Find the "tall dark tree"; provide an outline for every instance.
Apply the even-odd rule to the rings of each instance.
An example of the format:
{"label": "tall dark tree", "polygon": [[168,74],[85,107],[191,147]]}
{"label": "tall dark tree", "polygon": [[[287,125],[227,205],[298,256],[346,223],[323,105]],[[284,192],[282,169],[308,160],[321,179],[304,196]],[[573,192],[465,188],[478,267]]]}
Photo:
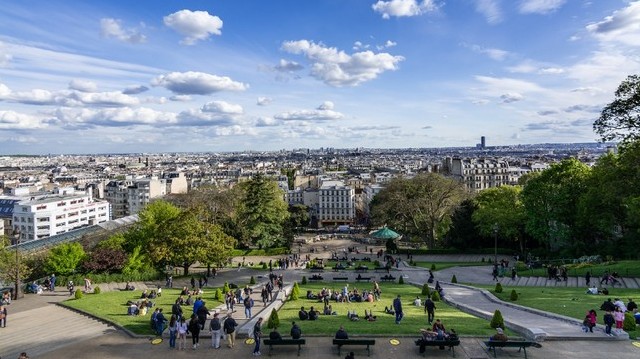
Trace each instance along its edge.
{"label": "tall dark tree", "polygon": [[477,207],[473,214],[473,220],[482,236],[489,237],[493,235],[497,235],[502,239],[501,243],[505,243],[504,241],[514,242],[520,247],[520,251],[524,253],[524,244],[522,240],[525,220],[524,206],[521,201],[520,196],[522,188],[518,186],[508,186],[503,186],[486,189],[479,193],[475,200]]}
{"label": "tall dark tree", "polygon": [[476,206],[472,199],[465,199],[454,211],[451,217],[451,225],[448,233],[447,234],[447,245],[460,249],[469,248],[479,248],[487,244],[480,242],[481,237],[478,232],[476,227],[472,220],[472,216],[475,210]]}
{"label": "tall dark tree", "polygon": [[443,235],[448,231],[450,223],[450,217],[454,210],[459,204],[468,195],[461,183],[434,173],[425,173],[410,179],[399,178],[391,181],[388,186],[375,196],[371,204],[371,212],[373,223],[377,225],[387,225],[407,235],[420,238],[426,242],[429,247],[435,247]]}
{"label": "tall dark tree", "polygon": [[621,83],[615,93],[615,99],[603,109],[599,118],[594,122],[593,127],[594,131],[600,136],[602,141],[612,141],[621,140],[625,142],[640,139],[640,75],[630,75]]}

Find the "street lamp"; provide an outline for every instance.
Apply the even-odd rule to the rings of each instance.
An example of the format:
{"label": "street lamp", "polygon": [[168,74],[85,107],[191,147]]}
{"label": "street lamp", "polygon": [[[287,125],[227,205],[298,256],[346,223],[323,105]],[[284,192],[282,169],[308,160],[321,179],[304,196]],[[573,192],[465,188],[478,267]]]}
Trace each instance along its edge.
{"label": "street lamp", "polygon": [[12,299],[16,300],[23,297],[21,289],[20,270],[20,264],[19,251],[18,246],[20,242],[21,236],[19,228],[15,227],[13,231],[14,238],[15,258],[16,262],[15,271],[16,269],[15,275],[15,279],[14,298]]}
{"label": "street lamp", "polygon": [[498,237],[499,227],[497,223],[496,222],[493,226],[494,242],[494,265],[497,265],[497,241]]}

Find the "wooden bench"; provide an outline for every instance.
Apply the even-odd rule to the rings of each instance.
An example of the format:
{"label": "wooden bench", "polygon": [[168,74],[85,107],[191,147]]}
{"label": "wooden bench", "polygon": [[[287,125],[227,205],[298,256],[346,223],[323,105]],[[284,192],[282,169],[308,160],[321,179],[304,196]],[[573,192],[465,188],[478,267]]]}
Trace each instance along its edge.
{"label": "wooden bench", "polygon": [[347,268],[344,266],[334,266],[333,268],[333,272],[334,271],[336,272],[345,270]]}
{"label": "wooden bench", "polygon": [[333,281],[348,281],[348,277],[335,277],[334,276]]}
{"label": "wooden bench", "polygon": [[324,272],[324,268],[320,267],[312,267],[311,269],[310,267],[310,272]]}
{"label": "wooden bench", "polygon": [[298,346],[298,350],[297,355],[300,356],[301,346],[306,344],[306,340],[302,338],[300,339],[280,339],[276,340],[266,339],[263,340],[264,344],[269,346],[269,354],[267,355],[271,356],[271,352],[273,348],[273,346],[286,345],[296,345]]}
{"label": "wooden bench", "polygon": [[540,347],[540,344],[530,341],[514,341],[508,340],[510,341],[485,341],[484,344],[490,352],[492,348],[493,350],[494,358],[497,358],[496,349],[497,347],[502,348],[507,348],[505,347],[514,348],[519,348],[518,351],[519,353],[522,350],[524,353],[525,359],[527,358],[526,348],[531,346]]}
{"label": "wooden bench", "polygon": [[372,277],[357,277],[356,280],[357,282],[366,281],[371,281]]}
{"label": "wooden bench", "polygon": [[356,273],[366,273],[368,271],[368,267],[357,267],[355,270]]}
{"label": "wooden bench", "polygon": [[386,281],[391,282],[396,280],[396,278],[392,276],[384,276],[380,278],[380,281],[384,282]]}
{"label": "wooden bench", "polygon": [[333,339],[333,344],[338,346],[338,356],[342,355],[341,354],[341,347],[344,345],[357,345],[366,346],[368,356],[370,356],[370,346],[375,345],[375,339]]}
{"label": "wooden bench", "polygon": [[[430,340],[424,341],[421,339],[417,340],[416,340],[415,344],[420,347],[423,345],[426,347],[436,347],[434,346],[443,347],[449,347],[452,353],[452,356],[455,357],[455,346],[459,346],[460,345],[460,341],[459,339],[447,340]],[[426,350],[424,354],[424,356],[426,356]]]}
{"label": "wooden bench", "polygon": [[322,281],[323,279],[323,277],[319,276],[313,276],[308,279],[310,281]]}

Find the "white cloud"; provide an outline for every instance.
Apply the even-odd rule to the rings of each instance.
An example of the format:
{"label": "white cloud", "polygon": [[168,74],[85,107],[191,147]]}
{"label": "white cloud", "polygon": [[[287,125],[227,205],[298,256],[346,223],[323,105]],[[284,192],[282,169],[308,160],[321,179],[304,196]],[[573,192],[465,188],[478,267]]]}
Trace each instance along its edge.
{"label": "white cloud", "polygon": [[424,13],[431,12],[437,10],[437,6],[434,0],[394,0],[384,1],[380,0],[371,6],[373,10],[382,14],[383,19],[388,19],[392,16],[399,17],[408,17],[420,15]]}
{"label": "white cloud", "polygon": [[613,14],[604,18],[602,21],[587,25],[586,29],[595,37],[601,41],[610,42],[617,42],[632,46],[640,46],[640,0],[629,4],[626,8],[613,12]]}
{"label": "white cloud", "polygon": [[122,93],[118,91],[114,91],[112,92],[86,93],[74,92],[70,94],[69,98],[80,102],[85,105],[108,106],[134,106],[140,103],[139,99]]}
{"label": "white cloud", "polygon": [[179,102],[188,102],[192,100],[192,97],[188,95],[175,95],[168,98],[172,101]]}
{"label": "white cloud", "polygon": [[149,89],[147,86],[141,85],[132,85],[134,86],[129,86],[125,88],[122,92],[124,94],[130,95],[137,94],[150,90]]}
{"label": "white cloud", "polygon": [[507,51],[495,48],[488,48],[478,45],[473,45],[462,43],[462,46],[469,48],[474,52],[486,55],[490,58],[497,61],[501,61],[505,59],[510,53]]}
{"label": "white cloud", "polygon": [[565,70],[561,68],[553,67],[544,67],[546,68],[542,68],[537,72],[540,74],[560,74],[565,73]]}
{"label": "white cloud", "polygon": [[5,47],[1,41],[0,44],[0,67],[5,67],[9,65],[9,63],[12,59],[12,55],[8,53],[8,51]]}
{"label": "white cloud", "polygon": [[30,115],[20,113],[13,111],[4,111],[0,110],[0,130],[12,130],[33,129],[37,129],[47,127],[42,121],[35,117]]}
{"label": "white cloud", "polygon": [[223,101],[217,100],[215,101],[211,101],[201,107],[202,112],[206,112],[223,114],[234,115],[238,115],[243,113],[243,109],[241,105],[233,104]]}
{"label": "white cloud", "polygon": [[55,122],[65,128],[71,129],[97,126],[116,127],[138,125],[164,126],[176,123],[176,117],[175,113],[157,111],[152,109],[143,107],[139,108],[134,108],[125,107],[121,108],[95,109],[83,109],[79,110],[66,108],[60,108],[54,111]]}
{"label": "white cloud", "polygon": [[126,42],[134,44],[146,42],[146,36],[142,34],[135,28],[125,29],[121,28],[121,21],[117,19],[109,18],[104,18],[100,20],[101,28],[101,32],[103,37],[110,38],[114,38]]}
{"label": "white cloud", "polygon": [[270,117],[261,117],[256,120],[255,126],[260,127],[267,127],[278,126],[281,122],[277,121]]}
{"label": "white cloud", "polygon": [[213,126],[230,126],[236,124],[236,114],[230,114],[212,111],[204,111],[201,109],[191,109],[180,112],[178,115],[179,124],[183,126],[202,126],[206,127]]}
{"label": "white cloud", "polygon": [[503,16],[502,11],[500,7],[499,0],[475,0],[476,10],[484,16],[486,20],[489,24],[495,24],[499,23],[503,20]]}
{"label": "white cloud", "polygon": [[520,101],[524,99],[524,96],[518,93],[508,93],[500,96],[500,100],[501,99],[503,103],[510,103]]}
{"label": "white cloud", "polygon": [[332,121],[341,119],[345,116],[339,112],[333,111],[334,105],[331,101],[326,101],[314,110],[304,110],[290,111],[278,114],[274,116],[275,119],[285,121]]}
{"label": "white cloud", "polygon": [[223,21],[217,16],[211,15],[206,11],[193,11],[184,9],[164,17],[164,24],[186,37],[180,43],[187,45],[192,45],[201,40],[206,40],[212,35],[221,35],[221,30],[223,26]]}
{"label": "white cloud", "polygon": [[151,81],[152,86],[161,86],[171,91],[176,94],[208,95],[216,92],[225,91],[242,91],[250,87],[243,83],[234,81],[228,77],[223,77],[205,73],[188,71],[190,72],[174,72],[164,75],[159,76]]}
{"label": "white cloud", "polygon": [[517,79],[509,78],[501,78],[485,76],[475,76],[475,79],[488,86],[479,90],[485,95],[493,95],[500,96],[506,94],[520,94],[529,92],[542,93],[546,92],[545,89],[535,83]]}
{"label": "white cloud", "polygon": [[489,103],[490,101],[486,99],[478,99],[474,100],[471,100],[472,104],[477,105],[485,105]]}
{"label": "white cloud", "polygon": [[262,96],[257,98],[257,105],[261,106],[265,106],[269,105],[273,101],[272,98],[266,97],[262,97]]}
{"label": "white cloud", "polygon": [[392,70],[397,70],[399,62],[405,59],[401,56],[393,56],[387,53],[375,53],[371,51],[360,52],[349,55],[342,51],[306,40],[284,42],[282,46],[282,50],[295,54],[303,54],[312,62],[311,71],[311,75],[329,85],[338,87],[345,86],[356,86],[364,82],[372,80],[385,71]]}
{"label": "white cloud", "polygon": [[[111,92],[86,93],[73,90],[71,91],[58,91],[54,92],[42,89],[33,89],[29,91],[12,92],[7,86],[0,84],[0,101],[4,101],[18,103],[33,105],[60,105],[73,107],[89,105],[90,106],[102,106],[109,107],[113,106],[117,107],[138,105],[139,101],[136,97],[129,96],[117,91]],[[89,85],[84,84],[86,88]]]}
{"label": "white cloud", "polygon": [[282,59],[278,62],[280,63],[273,68],[276,70],[282,72],[289,72],[298,71],[304,68],[305,67],[298,63],[293,61],[289,61]]}
{"label": "white cloud", "polygon": [[520,4],[519,9],[520,13],[527,14],[537,13],[538,14],[547,14],[555,11],[565,4],[566,0],[522,0]]}
{"label": "white cloud", "polygon": [[393,41],[389,40],[388,40],[382,45],[377,45],[376,47],[379,51],[384,49],[393,47],[397,46],[397,43]]}
{"label": "white cloud", "polygon": [[97,86],[94,82],[87,80],[77,79],[73,79],[69,84],[68,88],[72,90],[75,90],[83,92],[96,92],[97,90]]}

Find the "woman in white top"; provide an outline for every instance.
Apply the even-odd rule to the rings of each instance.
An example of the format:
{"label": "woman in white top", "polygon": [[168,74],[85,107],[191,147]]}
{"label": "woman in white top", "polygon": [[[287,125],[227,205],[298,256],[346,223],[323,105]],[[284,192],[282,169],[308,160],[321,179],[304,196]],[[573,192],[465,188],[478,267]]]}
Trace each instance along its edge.
{"label": "woman in white top", "polygon": [[186,348],[186,338],[188,327],[184,317],[181,317],[178,327],[179,345],[178,344],[179,350],[185,350]]}

